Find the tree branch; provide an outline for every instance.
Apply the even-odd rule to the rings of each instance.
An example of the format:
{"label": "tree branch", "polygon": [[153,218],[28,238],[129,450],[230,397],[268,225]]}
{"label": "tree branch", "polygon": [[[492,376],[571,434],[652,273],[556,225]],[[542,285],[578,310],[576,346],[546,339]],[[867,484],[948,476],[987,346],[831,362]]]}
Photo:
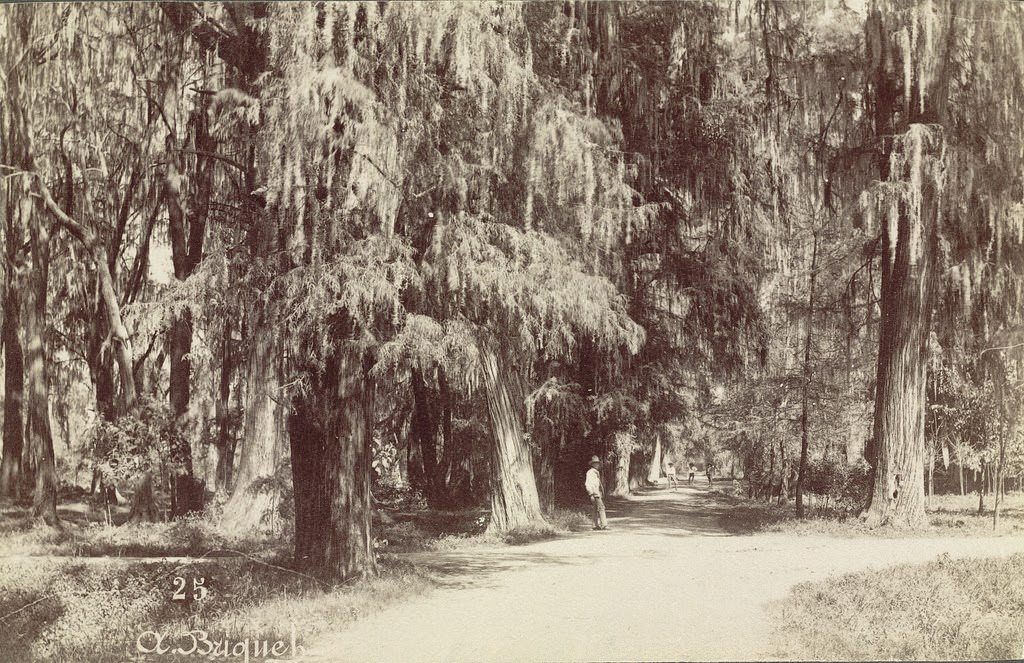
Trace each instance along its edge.
{"label": "tree branch", "polygon": [[60,226],[86,247],[96,267],[100,293],[111,335],[117,342],[116,358],[118,363],[125,406],[130,410],[136,406],[136,392],[132,366],[130,338],[123,322],[108,263],[106,248],[98,240],[92,231],[72,218],[56,203],[41,176],[36,172],[35,181],[43,202]]}

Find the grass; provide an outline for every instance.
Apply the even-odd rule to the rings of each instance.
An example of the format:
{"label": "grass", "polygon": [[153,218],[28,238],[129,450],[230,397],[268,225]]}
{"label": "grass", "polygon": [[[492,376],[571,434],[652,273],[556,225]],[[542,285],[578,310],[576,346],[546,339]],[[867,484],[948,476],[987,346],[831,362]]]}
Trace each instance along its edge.
{"label": "grass", "polygon": [[375,525],[378,548],[392,552],[409,552],[426,551],[449,552],[501,545],[520,545],[564,535],[572,532],[589,530],[592,526],[588,516],[581,510],[556,507],[546,515],[547,524],[517,529],[501,534],[486,531],[487,511],[482,509],[473,509],[461,511],[431,511],[423,509],[392,514]]}
{"label": "grass", "polygon": [[850,574],[820,582],[804,583],[795,587],[790,597],[778,606],[775,656],[789,660],[973,660],[1018,659],[1024,657],[1024,554],[1008,558],[984,560],[951,560],[947,555],[925,565],[903,565],[881,570]]}
{"label": "grass", "polygon": [[[396,553],[422,551],[455,551],[490,546],[522,544],[591,528],[583,511],[557,508],[547,515],[547,524],[499,535],[485,532],[486,512],[478,509],[437,513],[408,503],[395,511],[384,511],[374,526],[380,575],[332,588],[286,568],[291,551],[290,539],[228,539],[202,516],[172,522],[104,527],[83,504],[62,504],[63,529],[34,526],[24,518],[24,509],[7,507],[0,510],[0,573],[0,663],[32,661],[107,663],[144,659],[136,650],[138,636],[148,630],[168,634],[167,642],[188,648],[192,641],[184,634],[196,628],[207,632],[210,641],[289,642],[294,632],[300,644],[395,602],[430,591],[435,581]],[[202,601],[172,600],[175,578],[204,578],[208,594]],[[175,656],[172,652],[147,660],[176,661],[194,660],[194,656]]]}
{"label": "grass", "polygon": [[[381,556],[379,576],[353,582],[342,587],[328,589],[311,578],[284,569],[245,559],[224,559],[176,564],[169,562],[127,562],[114,559],[76,560],[53,558],[4,560],[0,566],[0,609],[0,662],[46,661],[76,663],[118,663],[139,658],[135,648],[140,634],[148,630],[159,631],[186,648],[191,645],[181,634],[200,627],[211,640],[289,642],[294,632],[300,645],[313,639],[326,628],[337,628],[393,602],[426,592],[434,583],[418,570],[389,556]],[[176,578],[203,578],[210,594],[201,601],[172,600]],[[170,654],[158,657],[162,661],[187,660]]]}
{"label": "grass", "polygon": [[197,557],[210,555],[212,551],[232,551],[260,557],[278,557],[289,552],[290,544],[268,537],[228,537],[219,532],[213,523],[201,516],[186,517],[172,522],[131,524],[109,527],[97,522],[63,518],[60,530],[39,525],[23,518],[16,520],[7,513],[0,523],[0,551],[7,555],[94,557]]}
{"label": "grass", "polygon": [[718,496],[733,504],[728,518],[742,520],[754,531],[795,535],[810,535],[840,537],[867,536],[889,538],[912,536],[996,536],[1024,534],[1024,493],[1011,493],[1006,495],[1001,505],[999,527],[993,530],[992,497],[986,495],[985,514],[977,514],[978,494],[964,496],[950,495],[933,496],[931,505],[927,510],[929,527],[915,530],[902,530],[891,528],[869,528],[858,518],[858,508],[822,509],[817,506],[808,506],[805,520],[797,519],[794,502],[782,505],[737,497],[730,493],[723,493]]}

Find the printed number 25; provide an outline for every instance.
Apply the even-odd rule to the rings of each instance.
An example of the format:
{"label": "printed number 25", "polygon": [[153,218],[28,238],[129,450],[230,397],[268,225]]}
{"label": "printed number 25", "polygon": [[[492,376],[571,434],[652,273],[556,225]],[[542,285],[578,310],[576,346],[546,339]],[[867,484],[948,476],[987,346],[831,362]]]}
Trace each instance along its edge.
{"label": "printed number 25", "polygon": [[[205,578],[192,578],[192,585],[193,589],[192,598],[197,601],[202,600],[207,596],[208,591],[205,586]],[[187,600],[185,589],[186,587],[186,580],[182,577],[174,577],[174,584],[175,590],[172,596],[172,600]]]}

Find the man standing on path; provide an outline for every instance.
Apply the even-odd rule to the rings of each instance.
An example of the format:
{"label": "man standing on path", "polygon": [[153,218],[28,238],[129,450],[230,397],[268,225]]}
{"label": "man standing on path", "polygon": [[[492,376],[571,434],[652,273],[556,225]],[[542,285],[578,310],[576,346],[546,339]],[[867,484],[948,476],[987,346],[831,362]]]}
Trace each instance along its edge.
{"label": "man standing on path", "polygon": [[586,474],[585,483],[585,487],[593,505],[594,511],[593,517],[595,530],[607,530],[607,524],[605,508],[603,502],[603,483],[601,479],[599,468],[601,463],[599,457],[595,455],[591,457],[590,466]]}
{"label": "man standing on path", "polygon": [[674,493],[676,490],[678,484],[676,470],[674,465],[670,460],[666,465],[665,472],[669,485]]}

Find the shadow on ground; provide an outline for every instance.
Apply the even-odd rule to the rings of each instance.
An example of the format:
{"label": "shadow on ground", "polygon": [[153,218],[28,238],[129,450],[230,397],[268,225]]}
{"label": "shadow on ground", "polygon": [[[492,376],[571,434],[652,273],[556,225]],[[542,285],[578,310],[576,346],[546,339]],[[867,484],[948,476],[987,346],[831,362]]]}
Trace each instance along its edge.
{"label": "shadow on ground", "polygon": [[641,491],[627,498],[609,498],[607,507],[610,528],[607,532],[588,531],[548,540],[553,546],[501,546],[449,552],[441,551],[395,552],[394,558],[413,564],[434,575],[441,585],[452,587],[485,587],[493,585],[488,578],[504,571],[527,568],[535,565],[568,566],[585,565],[609,554],[606,546],[593,546],[593,552],[581,552],[577,547],[570,553],[559,548],[559,541],[612,537],[618,543],[632,535],[650,535],[684,537],[709,536],[737,536],[755,533],[755,522],[743,515],[743,509],[736,506],[737,500],[720,492],[712,492],[702,487],[680,487],[677,493],[655,488]]}
{"label": "shadow on ground", "polygon": [[491,549],[460,552],[417,552],[396,554],[395,558],[413,563],[416,567],[431,574],[440,585],[450,587],[486,587],[496,585],[488,579],[506,571],[528,568],[535,565],[554,566],[567,566],[584,565],[590,563],[596,557],[589,555],[573,555],[553,554],[536,551],[510,551],[506,549]]}
{"label": "shadow on ground", "polygon": [[682,486],[675,492],[664,489],[642,489],[627,499],[610,498],[608,505],[609,527],[623,531],[674,536],[735,536],[755,533],[758,522],[743,510],[736,507],[739,501],[720,492],[712,492],[704,486]]}

